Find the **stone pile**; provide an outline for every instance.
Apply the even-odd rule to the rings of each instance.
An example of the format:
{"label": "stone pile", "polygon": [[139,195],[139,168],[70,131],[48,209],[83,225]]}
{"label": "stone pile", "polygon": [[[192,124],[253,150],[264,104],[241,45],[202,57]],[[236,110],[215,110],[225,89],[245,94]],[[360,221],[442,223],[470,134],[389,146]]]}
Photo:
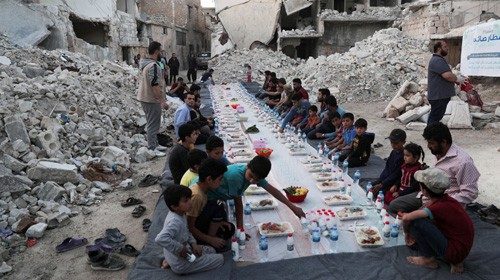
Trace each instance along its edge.
{"label": "stone pile", "polygon": [[340,12],[336,10],[326,9],[321,12],[320,17],[323,20],[352,20],[375,19],[379,20],[384,19],[391,19],[393,20],[400,16],[401,12],[401,8],[396,6],[397,7],[366,7],[363,5],[359,5],[359,8],[358,8],[350,14],[346,12]]}
{"label": "stone pile", "polygon": [[304,36],[319,35],[317,31],[315,30],[313,26],[309,25],[301,29],[300,28],[289,30],[283,30],[281,31],[279,36],[282,37],[299,37]]}
{"label": "stone pile", "polygon": [[[244,64],[248,62],[252,65],[254,76],[262,81],[261,73],[267,69],[276,72],[278,77],[285,77],[289,82],[294,78],[302,78],[303,86],[314,93],[320,88],[327,87],[342,101],[363,101],[386,100],[392,97],[405,80],[420,80],[426,76],[426,67],[430,54],[427,41],[410,38],[404,35],[398,29],[388,28],[377,32],[372,36],[355,44],[348,52],[310,58],[306,61],[292,59],[279,52],[274,52],[267,50],[237,50],[223,54],[212,61],[217,81],[228,81],[244,77]],[[315,100],[315,94],[311,94],[312,99]]]}
{"label": "stone pile", "polygon": [[96,62],[83,55],[64,51],[47,51],[34,48],[23,49],[13,45],[0,35],[0,225],[1,239],[11,252],[25,250],[25,237],[41,238],[45,230],[66,225],[72,216],[90,211],[85,207],[100,202],[104,193],[111,191],[119,182],[107,182],[85,179],[83,175],[89,164],[100,163],[102,172],[119,175],[130,174],[130,159],[135,158],[138,150],[146,145],[145,136],[140,132],[146,121],[139,103],[135,99],[137,69],[108,61]]}

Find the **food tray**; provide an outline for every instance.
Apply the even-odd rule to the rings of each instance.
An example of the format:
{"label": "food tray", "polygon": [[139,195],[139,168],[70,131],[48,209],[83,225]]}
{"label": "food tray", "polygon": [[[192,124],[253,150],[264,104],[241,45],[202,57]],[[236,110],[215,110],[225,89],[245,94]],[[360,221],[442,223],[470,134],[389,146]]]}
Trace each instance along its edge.
{"label": "food tray", "polygon": [[282,232],[275,232],[269,233],[265,231],[262,230],[262,225],[265,223],[259,223],[258,225],[258,229],[261,236],[271,237],[286,236],[291,233],[293,234],[294,232],[294,230],[292,226],[289,222],[276,222],[276,224],[279,224],[285,227],[285,230]]}
{"label": "food tray", "polygon": [[[355,228],[355,234],[356,242],[357,242],[359,246],[367,248],[372,247],[378,247],[383,246],[385,242],[384,241],[379,231],[376,227],[370,226],[362,226],[364,227],[359,227]],[[376,241],[374,241],[376,242],[371,244],[369,243],[363,243],[363,239],[367,238],[370,237],[374,237],[374,238],[378,237],[380,239]],[[376,233],[372,235],[368,235],[362,230],[368,230],[366,229],[370,229],[376,232]]]}
{"label": "food tray", "polygon": [[235,148],[228,151],[228,154],[235,157],[237,156],[244,157],[252,156],[254,154],[251,150],[240,148]]}
{"label": "food tray", "polygon": [[247,148],[248,147],[248,143],[245,141],[239,141],[237,142],[231,142],[229,145],[230,148],[233,149]]}
{"label": "food tray", "polygon": [[[329,181],[327,180],[316,184],[317,188],[322,192],[340,191],[342,188],[341,183],[340,185],[339,181]],[[326,186],[322,185],[325,183],[327,183],[330,185]]]}
{"label": "food tray", "polygon": [[247,163],[253,159],[253,157],[249,156],[237,156],[233,157],[228,157],[228,160],[232,163]]}
{"label": "food tray", "polygon": [[322,163],[322,159],[316,156],[314,156],[309,155],[309,156],[305,157],[307,158],[301,159],[301,163],[305,164],[316,163]]}
{"label": "food tray", "polygon": [[[332,194],[334,195],[330,195],[323,197],[323,201],[324,201],[326,205],[330,206],[341,205],[347,205],[352,203],[353,201],[352,197],[344,194]],[[338,196],[346,198],[346,200],[338,200],[334,201],[328,200],[329,197],[333,197],[331,196]]]}
{"label": "food tray", "polygon": [[307,151],[304,149],[291,149],[289,150],[290,154],[290,155],[295,156],[307,155]]}
{"label": "food tray", "polygon": [[[314,174],[313,175],[314,179],[319,182],[328,181],[328,180],[332,180],[332,176],[331,173],[316,173]],[[325,176],[322,175],[324,174]],[[327,175],[329,176],[326,176]]]}
{"label": "food tray", "polygon": [[[247,198],[245,199],[247,203],[250,203],[250,208],[255,211],[264,210],[274,209],[274,208],[278,207],[278,202],[275,198],[267,196],[267,197],[262,196],[256,197],[255,196],[252,198]],[[272,204],[263,206],[258,205],[259,202],[263,200],[270,200]]]}
{"label": "food tray", "polygon": [[268,193],[265,189],[254,184],[252,184],[245,190],[244,194],[247,195],[255,195],[268,194]]}
{"label": "food tray", "polygon": [[336,211],[336,215],[340,221],[346,221],[351,220],[364,219],[367,215],[366,211],[362,209],[361,212],[361,214],[359,215],[352,216],[352,214],[348,214],[348,216],[344,216],[343,213],[346,209],[350,209],[359,208],[361,207],[345,207],[340,210]]}
{"label": "food tray", "polygon": [[[309,172],[313,173],[322,172],[325,168],[324,164],[322,163],[312,163],[310,164],[305,164],[305,169]],[[330,167],[325,167],[328,169],[330,169]]]}

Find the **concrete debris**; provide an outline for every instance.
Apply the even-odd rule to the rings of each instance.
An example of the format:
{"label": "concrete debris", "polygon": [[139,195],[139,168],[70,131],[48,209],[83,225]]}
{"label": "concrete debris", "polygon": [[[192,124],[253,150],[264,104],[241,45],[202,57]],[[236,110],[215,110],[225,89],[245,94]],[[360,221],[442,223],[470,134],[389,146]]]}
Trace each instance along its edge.
{"label": "concrete debris", "polygon": [[4,65],[9,66],[11,64],[11,60],[8,57],[4,56],[0,56],[0,65]]}
{"label": "concrete debris", "polygon": [[311,36],[319,36],[319,33],[315,30],[313,26],[309,25],[301,29],[283,30],[280,33],[280,37],[292,37]]}
{"label": "concrete debris", "polygon": [[26,237],[31,238],[39,238],[43,237],[44,233],[48,226],[46,223],[38,223],[34,225],[30,226],[26,232]]}
{"label": "concrete debris", "polygon": [[127,169],[130,167],[130,158],[128,154],[126,152],[119,148],[114,146],[109,146],[104,149],[100,159],[110,167],[114,165],[119,165]]}
{"label": "concrete debris", "polygon": [[408,130],[423,131],[427,125],[426,123],[418,122],[411,122],[406,125],[406,129]]}
{"label": "concrete debris", "polygon": [[64,193],[65,193],[65,189],[54,182],[49,181],[42,185],[38,187],[37,194],[36,194],[39,200],[48,201],[55,201],[60,198],[61,198]]}
{"label": "concrete debris", "polygon": [[138,149],[135,157],[135,161],[139,163],[142,163],[150,160],[154,158],[155,158],[155,152],[151,150],[146,147],[142,147]]}
{"label": "concrete debris", "polygon": [[40,161],[37,165],[27,170],[27,175],[29,179],[37,181],[42,181],[44,182],[49,181],[53,181],[57,183],[63,184],[67,182],[71,182],[74,183],[79,181],[79,177],[77,171],[77,166],[70,164],[63,164],[47,161]]}
{"label": "concrete debris", "polygon": [[395,7],[366,7],[363,5],[358,5],[357,9],[350,14],[346,12],[340,12],[336,10],[326,9],[321,12],[320,17],[322,20],[329,21],[339,21],[346,20],[344,21],[366,20],[373,19],[378,21],[385,20],[394,20],[401,15],[401,8],[397,6]]}
{"label": "concrete debris", "polygon": [[[378,31],[372,36],[356,43],[347,53],[339,53],[306,60],[296,60],[289,57],[280,52],[258,49],[251,50],[239,49],[227,52],[211,60],[211,65],[215,70],[214,77],[217,82],[230,82],[243,77],[245,72],[244,64],[249,63],[255,73],[262,73],[266,70],[276,72],[278,77],[283,77],[289,82],[294,78],[301,78],[304,87],[310,91],[311,102],[316,100],[315,92],[320,88],[337,88],[340,92],[335,96],[341,101],[363,101],[386,100],[407,80],[422,80],[426,75],[426,64],[429,56],[428,47],[428,41],[410,38],[397,29],[391,28]],[[255,80],[263,82],[263,75],[255,75]]]}

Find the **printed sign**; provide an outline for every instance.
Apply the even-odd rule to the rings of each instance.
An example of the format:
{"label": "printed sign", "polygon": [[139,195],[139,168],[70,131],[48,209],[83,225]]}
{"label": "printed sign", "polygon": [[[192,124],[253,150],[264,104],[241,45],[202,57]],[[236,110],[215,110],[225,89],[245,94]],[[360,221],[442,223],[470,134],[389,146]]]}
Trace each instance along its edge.
{"label": "printed sign", "polygon": [[463,34],[461,58],[461,73],[468,76],[483,76],[500,77],[500,20],[494,20],[468,28]]}

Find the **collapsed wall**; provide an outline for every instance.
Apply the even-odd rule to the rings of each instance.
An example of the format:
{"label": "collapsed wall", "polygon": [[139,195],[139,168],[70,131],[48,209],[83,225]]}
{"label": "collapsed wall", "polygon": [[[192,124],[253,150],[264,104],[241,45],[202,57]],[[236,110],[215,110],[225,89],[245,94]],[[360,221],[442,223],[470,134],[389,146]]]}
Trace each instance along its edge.
{"label": "collapsed wall", "polygon": [[303,86],[315,93],[317,89],[325,87],[330,88],[341,101],[363,101],[386,100],[392,97],[405,80],[419,80],[426,77],[426,65],[430,56],[428,41],[410,38],[402,34],[398,29],[388,28],[377,32],[372,36],[355,44],[348,52],[304,60],[293,60],[282,53],[268,50],[236,50],[223,54],[212,60],[212,66],[215,70],[215,77],[217,82],[229,82],[235,79],[241,79],[244,75],[245,70],[243,66],[246,62],[252,66],[254,75],[259,81],[263,80],[262,73],[266,70],[275,71],[278,77],[285,77],[290,83],[293,78],[300,78],[303,82]]}

